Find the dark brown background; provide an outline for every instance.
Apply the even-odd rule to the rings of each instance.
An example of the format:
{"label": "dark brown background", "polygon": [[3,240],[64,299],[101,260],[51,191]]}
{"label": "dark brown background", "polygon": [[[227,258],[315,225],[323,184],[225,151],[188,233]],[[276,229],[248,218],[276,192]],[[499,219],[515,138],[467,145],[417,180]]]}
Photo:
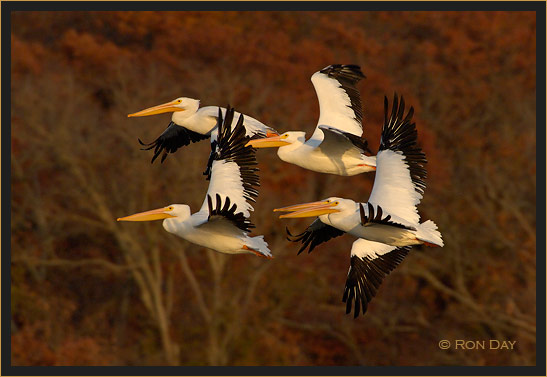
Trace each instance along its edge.
{"label": "dark brown background", "polygon": [[[17,12],[12,16],[12,364],[21,365],[535,365],[535,14],[524,12],[135,12]],[[207,184],[202,175],[210,148],[206,141],[183,149],[161,164],[150,165],[151,153],[139,151],[137,137],[151,142],[168,125],[169,115],[128,120],[126,114],[182,96],[199,98],[203,105],[230,105],[282,131],[304,129],[310,136],[319,113],[310,75],[331,63],[359,63],[368,79],[359,83],[365,114],[364,126],[372,149],[377,150],[383,115],[383,96],[399,92],[415,109],[419,140],[428,158],[428,188],[419,209],[424,219],[434,219],[444,236],[445,248],[416,248],[385,281],[365,317],[346,316],[341,299],[348,266],[352,236],[341,237],[318,248],[310,255],[296,256],[297,246],[285,241],[284,226],[301,231],[310,220],[282,221],[271,210],[276,207],[336,195],[366,202],[375,174],[344,178],[313,173],[280,161],[273,150],[259,150],[262,187],[253,218],[259,234],[264,234],[277,258],[267,261],[251,256],[227,256],[197,247],[164,231],[159,223],[116,223],[117,217],[174,203],[188,203],[195,212],[203,201]],[[516,350],[439,350],[441,340],[517,340]]]}

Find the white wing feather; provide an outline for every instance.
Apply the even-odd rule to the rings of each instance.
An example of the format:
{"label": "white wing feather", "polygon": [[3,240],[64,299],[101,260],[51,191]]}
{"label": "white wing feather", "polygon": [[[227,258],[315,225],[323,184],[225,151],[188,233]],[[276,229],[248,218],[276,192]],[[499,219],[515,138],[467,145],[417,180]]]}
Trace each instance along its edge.
{"label": "white wing feather", "polygon": [[411,120],[413,113],[412,106],[404,117],[405,102],[402,96],[400,101],[395,93],[392,108],[391,115],[388,114],[388,101],[385,97],[384,104],[385,118],[382,133],[380,148],[376,158],[376,175],[372,191],[369,198],[371,204],[379,205],[388,214],[402,218],[415,225],[419,224],[420,217],[416,208],[423,196],[426,174],[425,166],[426,160],[425,155],[417,145],[417,133],[415,125]]}
{"label": "white wing feather", "polygon": [[375,205],[379,205],[384,211],[384,213],[396,216],[406,220],[413,224],[418,224],[420,219],[416,206],[417,206],[422,198],[422,195],[416,191],[411,179],[410,172],[408,166],[404,160],[404,156],[401,152],[397,152],[390,150],[383,150],[377,153],[376,162],[376,174],[373,186],[368,202]]}
{"label": "white wing feather", "polygon": [[356,256],[362,259],[366,257],[373,259],[377,258],[377,257],[388,253],[396,249],[396,246],[392,246],[382,243],[372,241],[364,239],[357,239],[352,245],[351,252],[351,256]]}
{"label": "white wing feather", "polygon": [[[320,110],[320,116],[317,126],[326,126],[339,129],[345,132],[351,133],[357,136],[361,136],[363,131],[362,126],[356,118],[355,112],[352,110],[350,98],[337,80],[329,77],[325,74],[317,72],[312,75],[311,80],[314,86],[318,99]],[[317,127],[314,134],[321,131]]]}
{"label": "white wing feather", "polygon": [[[215,150],[212,155],[214,157],[211,166],[209,187],[200,211],[209,212],[208,199],[208,195],[215,204],[217,200],[217,195],[220,196],[221,203],[226,203],[226,198],[230,198],[230,207],[236,205],[236,212],[241,212],[246,218],[250,218],[250,212],[254,210],[253,206],[246,200],[254,194],[246,192],[242,174],[249,174],[249,164],[248,160],[242,167],[237,162],[237,156],[229,149],[235,146],[237,148],[238,143],[244,143],[246,142],[242,135],[242,129],[235,130],[240,118],[240,114],[234,111],[231,123],[229,124],[230,130],[223,134],[226,138],[221,145],[217,145]],[[243,150],[239,149],[239,154],[243,153],[245,160],[254,155],[251,148],[248,147]],[[224,114],[223,119],[223,127],[226,127],[229,120]],[[218,127],[210,136],[218,138]],[[239,138],[234,145],[230,145],[233,137]],[[225,153],[231,156],[229,159],[219,157]],[[215,107],[218,116],[219,107]],[[237,136],[236,132],[241,132],[241,136]],[[243,115],[243,125],[246,119]]]}
{"label": "white wing feather", "polygon": [[237,205],[237,212],[242,212],[245,217],[249,217],[254,208],[245,200],[244,193],[244,189],[238,164],[231,161],[219,160],[215,160],[212,165],[212,169],[210,182],[206,196],[201,208],[200,211],[208,211],[207,195],[210,195],[214,204],[217,193],[221,198],[224,204],[226,197],[230,198],[231,203]]}

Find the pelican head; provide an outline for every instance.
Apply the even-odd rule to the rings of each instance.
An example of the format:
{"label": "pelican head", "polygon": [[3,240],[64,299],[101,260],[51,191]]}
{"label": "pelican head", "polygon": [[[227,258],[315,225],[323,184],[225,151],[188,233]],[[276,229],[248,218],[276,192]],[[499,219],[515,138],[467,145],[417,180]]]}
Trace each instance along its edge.
{"label": "pelican head", "polygon": [[280,215],[279,218],[290,218],[317,217],[323,220],[323,219],[331,214],[340,214],[344,216],[351,213],[355,212],[356,204],[354,201],[337,197],[330,197],[320,201],[294,205],[276,209],[274,209],[274,212],[292,212],[286,214]]}
{"label": "pelican head", "polygon": [[189,206],[180,204],[173,204],[166,207],[138,213],[128,216],[116,219],[119,221],[145,221],[162,220],[175,218],[179,221],[183,221],[190,217],[191,213]]}
{"label": "pelican head", "polygon": [[270,137],[252,140],[247,143],[246,146],[251,146],[255,148],[283,147],[284,146],[298,144],[303,144],[305,141],[305,132],[301,131],[290,131],[282,134]]}
{"label": "pelican head", "polygon": [[154,115],[163,113],[172,112],[172,121],[178,124],[176,119],[182,119],[187,118],[192,115],[196,113],[199,107],[200,101],[195,99],[184,97],[180,97],[169,102],[148,108],[132,114],[128,114],[128,117],[140,117]]}

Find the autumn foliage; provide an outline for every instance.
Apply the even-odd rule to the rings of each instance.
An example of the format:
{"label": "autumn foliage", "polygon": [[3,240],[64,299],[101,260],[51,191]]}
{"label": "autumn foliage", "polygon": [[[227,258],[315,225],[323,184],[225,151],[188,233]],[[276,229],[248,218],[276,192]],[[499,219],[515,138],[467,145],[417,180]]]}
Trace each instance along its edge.
{"label": "autumn foliage", "polygon": [[[12,14],[11,183],[12,202],[11,243],[12,365],[535,365],[536,296],[535,131],[535,13],[526,12],[19,12]],[[304,130],[310,135],[318,118],[318,103],[309,76],[332,63],[359,64],[367,78],[359,83],[364,109],[364,128],[372,151],[378,150],[384,95],[401,94],[414,109],[420,143],[428,159],[427,189],[419,209],[424,219],[434,219],[444,237],[445,248],[414,248],[404,262],[385,280],[366,315],[354,320],[341,302],[353,237],[346,235],[318,247],[311,255],[296,255],[297,247],[285,240],[285,225],[294,231],[303,229],[310,220],[280,221],[271,209],[336,195],[366,202],[375,174],[341,177],[317,174],[280,161],[273,150],[259,150],[261,189],[252,219],[271,246],[275,259],[223,255],[198,247],[165,232],[159,223],[116,223],[117,217],[174,203],[188,203],[194,212],[202,204],[208,183],[202,175],[210,149],[207,140],[183,149],[161,163],[150,164],[151,153],[139,150],[137,138],[149,143],[168,125],[169,115],[131,119],[126,114],[182,96],[200,99],[203,105],[230,105],[281,131]],[[464,351],[438,349],[441,339],[493,339],[518,341],[514,351],[488,350]]]}

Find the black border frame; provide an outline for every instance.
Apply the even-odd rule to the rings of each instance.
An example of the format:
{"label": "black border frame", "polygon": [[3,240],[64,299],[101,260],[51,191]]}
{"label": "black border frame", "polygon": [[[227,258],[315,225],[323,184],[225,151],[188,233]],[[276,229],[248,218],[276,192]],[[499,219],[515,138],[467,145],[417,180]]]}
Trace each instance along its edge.
{"label": "black border frame", "polygon": [[[1,220],[4,225],[1,230],[3,251],[1,255],[2,302],[1,375],[36,375],[55,376],[80,375],[84,376],[99,375],[169,376],[174,375],[239,375],[243,376],[256,375],[313,375],[317,376],[338,375],[352,376],[357,375],[422,375],[426,376],[443,375],[498,375],[502,376],[523,375],[546,375],[546,335],[545,320],[546,274],[543,268],[546,264],[546,243],[544,230],[546,226],[546,204],[545,200],[546,186],[546,114],[545,110],[546,96],[546,79],[544,67],[546,67],[546,3],[542,1],[515,1],[501,2],[479,1],[475,2],[441,1],[391,1],[387,2],[375,1],[366,2],[340,1],[335,2],[275,1],[254,2],[240,1],[181,2],[161,1],[126,2],[122,1],[104,2],[83,1],[79,2],[51,1],[1,1],[1,68],[2,86],[1,119],[2,123],[1,136],[2,157],[1,166],[2,182],[1,195],[2,207]],[[512,11],[536,11],[536,140],[540,143],[536,145],[536,211],[536,232],[540,230],[536,243],[536,271],[542,271],[536,275],[536,366],[422,366],[410,367],[392,366],[384,367],[350,366],[308,367],[286,366],[198,367],[194,366],[158,367],[113,366],[109,367],[72,366],[28,367],[11,365],[11,299],[11,270],[11,229],[6,225],[11,223],[11,64],[11,11],[100,11],[153,10],[172,11],[195,10],[300,11],[373,11],[377,10],[392,11],[491,11],[495,10]]]}

